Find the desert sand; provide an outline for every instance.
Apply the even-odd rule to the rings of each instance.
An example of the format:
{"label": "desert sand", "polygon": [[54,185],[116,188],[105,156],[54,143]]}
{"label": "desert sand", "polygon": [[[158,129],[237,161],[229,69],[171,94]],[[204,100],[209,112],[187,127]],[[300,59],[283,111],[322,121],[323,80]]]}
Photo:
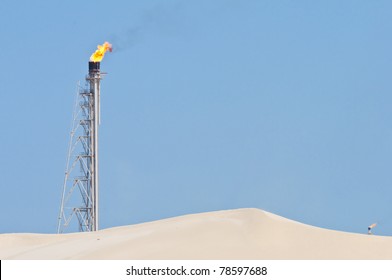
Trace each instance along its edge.
{"label": "desert sand", "polygon": [[324,229],[296,222],[259,209],[239,209],[188,215],[141,224],[111,228],[89,233],[55,234],[0,234],[0,259],[22,259],[26,260],[39,259],[138,259],[142,260],[153,259],[169,260],[174,259],[190,260],[201,259],[249,259],[292,260],[296,259],[309,260],[335,259],[339,260],[348,259],[361,259],[365,260],[392,259],[392,237],[350,233]]}

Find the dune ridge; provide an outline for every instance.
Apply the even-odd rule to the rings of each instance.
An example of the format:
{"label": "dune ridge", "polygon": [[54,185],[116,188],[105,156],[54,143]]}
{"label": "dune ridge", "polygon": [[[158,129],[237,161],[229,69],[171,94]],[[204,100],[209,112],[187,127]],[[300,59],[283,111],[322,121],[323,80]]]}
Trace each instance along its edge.
{"label": "dune ridge", "polygon": [[188,215],[141,224],[111,228],[89,233],[55,234],[0,234],[0,259],[118,259],[168,259],[269,259],[273,260],[288,259],[360,259],[368,260],[375,259],[392,259],[392,237],[380,236],[342,232],[320,228],[293,221],[259,209],[248,208],[242,209],[220,211]]}

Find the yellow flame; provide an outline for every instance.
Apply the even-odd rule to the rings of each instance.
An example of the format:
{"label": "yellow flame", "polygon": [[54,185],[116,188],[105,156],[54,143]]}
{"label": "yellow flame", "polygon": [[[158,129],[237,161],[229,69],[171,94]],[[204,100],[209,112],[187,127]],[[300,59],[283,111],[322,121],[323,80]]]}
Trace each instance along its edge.
{"label": "yellow flame", "polygon": [[97,48],[97,50],[91,55],[90,60],[92,62],[99,62],[103,59],[104,55],[108,49],[111,53],[112,49],[112,45],[110,43],[106,42],[102,45],[98,45]]}

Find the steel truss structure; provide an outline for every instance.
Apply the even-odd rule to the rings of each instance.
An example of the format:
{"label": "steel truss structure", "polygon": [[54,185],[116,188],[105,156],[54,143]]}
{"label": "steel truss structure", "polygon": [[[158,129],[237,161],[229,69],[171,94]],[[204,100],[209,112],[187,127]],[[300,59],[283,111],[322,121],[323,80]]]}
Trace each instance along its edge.
{"label": "steel truss structure", "polygon": [[[73,121],[68,152],[66,168],[57,227],[57,233],[63,233],[67,231],[75,231],[77,226],[79,231],[94,231],[98,230],[98,178],[98,128],[100,121],[100,85],[101,75],[99,62],[89,62],[89,73],[86,79],[86,85],[84,89],[78,86],[78,90],[73,117]],[[74,220],[78,222],[75,226]]]}

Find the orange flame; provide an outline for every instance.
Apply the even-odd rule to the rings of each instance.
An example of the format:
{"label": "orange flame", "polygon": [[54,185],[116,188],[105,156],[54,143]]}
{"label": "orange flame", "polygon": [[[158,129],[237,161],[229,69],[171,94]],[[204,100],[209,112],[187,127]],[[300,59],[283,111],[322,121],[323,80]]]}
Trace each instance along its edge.
{"label": "orange flame", "polygon": [[106,42],[102,45],[98,45],[97,48],[97,50],[91,55],[90,60],[92,62],[99,62],[103,59],[104,55],[108,49],[111,53],[112,51],[112,46],[110,43]]}

